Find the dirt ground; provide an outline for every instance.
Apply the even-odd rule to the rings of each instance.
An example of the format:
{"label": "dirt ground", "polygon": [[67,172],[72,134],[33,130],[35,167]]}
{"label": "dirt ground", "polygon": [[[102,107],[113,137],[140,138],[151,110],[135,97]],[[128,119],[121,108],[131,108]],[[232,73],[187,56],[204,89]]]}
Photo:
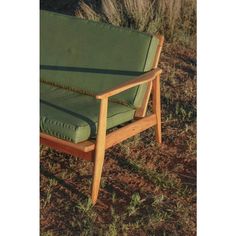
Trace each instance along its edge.
{"label": "dirt ground", "polygon": [[[41,145],[40,161],[41,167],[41,235],[155,235],[176,235],[187,236],[196,235],[196,51],[173,44],[165,43],[159,66],[163,71],[161,78],[162,120],[163,144],[159,146],[155,141],[153,127],[109,149],[106,154],[98,203],[93,208],[89,199],[92,169],[92,163],[67,155],[58,152]],[[149,112],[151,112],[151,101],[149,102]]]}

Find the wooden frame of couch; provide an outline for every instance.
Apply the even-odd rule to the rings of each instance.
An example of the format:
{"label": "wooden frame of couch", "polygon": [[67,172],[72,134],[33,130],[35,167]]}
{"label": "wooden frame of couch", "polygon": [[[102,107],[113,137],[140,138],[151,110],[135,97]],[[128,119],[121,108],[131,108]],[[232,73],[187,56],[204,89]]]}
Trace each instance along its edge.
{"label": "wooden frame of couch", "polygon": [[[122,84],[112,89],[97,95],[96,98],[101,100],[100,103],[100,110],[98,124],[98,129],[96,141],[90,140],[75,144],[40,132],[40,143],[48,146],[56,150],[94,162],[93,178],[92,185],[92,191],[91,198],[94,205],[97,201],[104,160],[105,152],[106,149],[119,143],[126,139],[139,133],[151,127],[155,126],[156,140],[158,143],[162,143],[161,130],[161,117],[160,86],[160,75],[162,71],[161,69],[157,68],[164,40],[162,35],[155,36],[159,39],[159,45],[156,52],[152,70],[132,80]],[[146,83],[147,87],[143,101],[142,106],[135,111],[135,120],[131,123],[110,133],[106,134],[108,99],[112,96],[134,87]],[[146,112],[151,90],[153,90],[153,114],[146,117]]]}

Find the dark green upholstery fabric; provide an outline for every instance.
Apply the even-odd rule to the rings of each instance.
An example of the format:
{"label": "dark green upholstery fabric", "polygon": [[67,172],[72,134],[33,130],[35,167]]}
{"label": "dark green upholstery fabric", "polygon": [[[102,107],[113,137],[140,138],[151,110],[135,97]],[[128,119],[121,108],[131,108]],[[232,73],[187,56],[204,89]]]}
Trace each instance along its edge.
{"label": "dark green upholstery fabric", "polygon": [[[41,132],[66,140],[76,143],[86,140],[91,137],[95,136],[97,131],[97,124],[99,111],[100,101],[90,96],[84,95],[41,83],[40,92],[40,126]],[[114,127],[125,122],[133,119],[135,110],[130,107],[111,102],[109,102],[108,108],[107,129]]]}
{"label": "dark green upholstery fabric", "polygon": [[[40,75],[41,80],[58,83],[67,87],[79,88],[94,93],[98,93],[121,83],[151,69],[157,46],[159,42],[156,38],[144,33],[137,32],[126,28],[115,27],[109,24],[95,22],[74,17],[46,11],[42,10],[40,14],[40,62],[41,66]],[[118,95],[116,97],[129,103],[133,104],[137,107],[141,105],[143,95],[145,91],[145,86],[140,86]]]}

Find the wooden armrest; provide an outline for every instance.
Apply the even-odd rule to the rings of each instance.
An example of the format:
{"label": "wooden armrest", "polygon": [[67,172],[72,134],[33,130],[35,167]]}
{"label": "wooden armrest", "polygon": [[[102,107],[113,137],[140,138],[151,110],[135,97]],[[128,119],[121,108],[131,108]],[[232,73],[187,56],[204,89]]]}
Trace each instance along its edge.
{"label": "wooden armrest", "polygon": [[100,94],[96,95],[96,98],[99,99],[104,99],[122,92],[136,86],[149,82],[155,79],[157,75],[161,74],[162,70],[158,68],[157,68],[143,74],[130,81],[128,81],[111,89],[107,90]]}

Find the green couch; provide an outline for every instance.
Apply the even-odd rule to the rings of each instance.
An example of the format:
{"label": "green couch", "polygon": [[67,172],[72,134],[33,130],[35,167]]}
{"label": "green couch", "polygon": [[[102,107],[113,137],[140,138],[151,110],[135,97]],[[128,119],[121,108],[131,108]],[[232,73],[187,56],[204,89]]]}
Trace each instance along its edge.
{"label": "green couch", "polygon": [[[155,125],[156,141],[161,143],[160,76],[162,70],[157,67],[164,38],[160,35],[154,36],[124,28],[116,27],[108,24],[95,22],[74,17],[46,11],[40,11],[40,18],[40,142],[59,151],[94,162],[92,189],[92,201],[95,205],[97,200],[106,149],[126,139]],[[146,116],[147,106],[151,91],[153,92],[153,114]],[[117,129],[109,130],[115,126]]]}
{"label": "green couch", "polygon": [[[137,32],[130,29],[116,27],[109,24],[95,22],[52,12],[41,10],[40,15],[40,99],[40,126],[41,132],[66,140],[76,143],[83,141],[96,136],[99,110],[99,102],[94,96],[99,93],[112,88],[141,74],[152,69],[154,59],[157,47],[159,42],[157,38],[144,33]],[[135,113],[135,109],[141,106],[146,89],[146,85],[141,85],[115,96],[110,99],[108,107],[107,129],[111,128],[133,119]]]}

